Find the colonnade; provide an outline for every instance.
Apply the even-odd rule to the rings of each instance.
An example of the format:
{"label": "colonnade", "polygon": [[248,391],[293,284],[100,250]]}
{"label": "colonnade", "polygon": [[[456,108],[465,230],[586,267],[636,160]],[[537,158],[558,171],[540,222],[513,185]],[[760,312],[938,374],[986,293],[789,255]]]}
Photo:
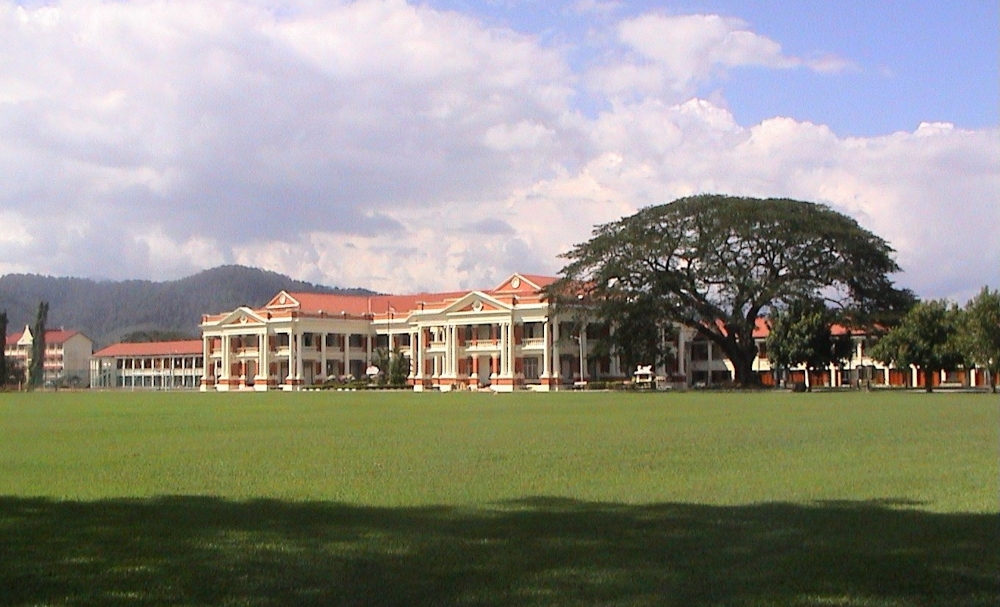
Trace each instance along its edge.
{"label": "colonnade", "polygon": [[[234,323],[204,332],[202,341],[205,366],[201,382],[203,390],[294,390],[320,383],[332,376],[361,375],[373,359],[373,352],[379,340],[392,351],[395,347],[410,360],[408,380],[415,390],[431,388],[446,390],[456,387],[488,387],[498,391],[510,391],[529,383],[542,390],[553,389],[565,384],[589,379],[588,359],[591,349],[585,332],[569,331],[554,318],[542,317],[523,319],[510,315],[502,318],[436,319],[410,324],[403,322],[356,321],[351,329],[338,325],[340,318],[318,319],[313,317],[302,323],[281,319],[284,326],[267,323]],[[612,374],[619,373],[617,361],[611,360]]]}

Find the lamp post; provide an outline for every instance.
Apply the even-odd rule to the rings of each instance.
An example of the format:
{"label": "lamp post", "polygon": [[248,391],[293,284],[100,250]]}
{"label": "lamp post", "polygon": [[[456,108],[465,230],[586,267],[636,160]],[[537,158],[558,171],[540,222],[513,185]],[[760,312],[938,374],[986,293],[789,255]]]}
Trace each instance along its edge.
{"label": "lamp post", "polygon": [[[587,325],[585,321],[581,321],[579,333],[577,339],[579,346],[580,383],[581,381],[581,387],[585,382],[584,346],[584,339]],[[583,305],[584,293],[578,293],[577,296],[578,305]]]}
{"label": "lamp post", "polygon": [[584,345],[584,341],[583,337],[585,329],[582,325],[580,330],[580,334],[576,336],[571,337],[576,340],[579,346],[579,382],[581,387],[585,381]]}

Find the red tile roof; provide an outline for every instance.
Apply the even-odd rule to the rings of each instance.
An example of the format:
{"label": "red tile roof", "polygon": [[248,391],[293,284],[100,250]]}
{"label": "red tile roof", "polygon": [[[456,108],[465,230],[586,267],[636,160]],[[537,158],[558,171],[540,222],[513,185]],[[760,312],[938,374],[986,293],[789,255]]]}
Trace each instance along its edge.
{"label": "red tile roof", "polygon": [[[64,343],[75,335],[80,334],[80,332],[75,330],[54,329],[45,331],[45,340],[47,344],[60,344]],[[7,346],[15,345],[25,333],[22,331],[17,333],[7,336],[5,342]]]}
{"label": "red tile roof", "polygon": [[136,356],[166,356],[195,355],[203,353],[203,342],[199,340],[184,340],[182,341],[148,342],[136,343],[120,343],[109,346],[95,353],[93,357],[102,357],[106,358]]}
{"label": "red tile roof", "polygon": [[[295,306],[291,301],[283,303],[278,296],[255,313],[269,318],[293,313],[335,316],[345,314],[351,317],[371,316],[385,319],[390,314],[402,320],[412,312],[425,308],[433,310],[443,308],[474,291],[478,291],[497,297],[501,294],[508,296],[514,295],[523,303],[541,301],[541,293],[523,287],[515,290],[509,288],[509,278],[493,289],[472,289],[460,291],[408,294],[389,294],[368,296],[301,292],[283,292],[299,303]],[[518,274],[528,281],[542,288],[556,281],[556,277],[536,275]],[[220,321],[231,313],[204,315],[203,322]]]}
{"label": "red tile roof", "polygon": [[[375,296],[362,296],[297,292],[287,293],[300,304],[299,312],[310,314],[324,313],[333,316],[346,312],[349,316],[357,316],[369,314],[385,317],[388,313],[401,317],[420,309],[422,304],[428,308],[440,308],[478,289],[432,293],[374,295]],[[545,287],[558,279],[554,277],[521,274],[524,278],[540,287]],[[488,294],[496,294],[497,288],[479,290]]]}
{"label": "red tile roof", "polygon": [[541,288],[544,288],[557,281],[559,278],[550,276],[527,274],[522,274],[521,276],[530,281]]}

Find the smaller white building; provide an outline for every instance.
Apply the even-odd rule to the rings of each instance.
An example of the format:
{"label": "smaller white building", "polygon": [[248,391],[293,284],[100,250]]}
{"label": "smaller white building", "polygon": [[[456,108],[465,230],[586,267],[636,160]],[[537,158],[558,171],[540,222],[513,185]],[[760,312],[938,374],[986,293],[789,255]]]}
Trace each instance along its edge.
{"label": "smaller white building", "polygon": [[[58,329],[45,331],[45,353],[43,382],[47,385],[51,384],[73,387],[87,387],[89,379],[89,363],[93,348],[93,341],[78,331]],[[24,371],[26,384],[28,371],[31,363],[34,339],[30,327],[26,326],[24,331],[6,337],[4,352],[9,363],[20,366]]]}

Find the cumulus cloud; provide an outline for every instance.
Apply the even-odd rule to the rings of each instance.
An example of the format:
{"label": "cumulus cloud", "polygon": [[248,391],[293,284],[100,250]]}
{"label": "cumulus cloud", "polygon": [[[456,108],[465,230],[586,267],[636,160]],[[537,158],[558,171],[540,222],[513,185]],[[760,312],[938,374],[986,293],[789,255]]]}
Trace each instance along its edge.
{"label": "cumulus cloud", "polygon": [[[573,9],[601,13],[610,45],[589,71],[537,37],[483,24],[468,16],[396,0],[342,2],[198,0],[108,2],[79,0],[26,5],[0,0],[0,225],[0,272],[26,271],[117,278],[172,278],[224,263],[246,263],[320,283],[398,291],[488,287],[515,271],[554,273],[560,268],[559,254],[588,237],[593,227],[646,206],[701,192],[793,197],[830,204],[886,238],[899,250],[904,283],[926,296],[965,294],[984,284],[1000,285],[998,132],[960,130],[946,123],[928,123],[907,131],[866,138],[842,138],[827,127],[783,116],[741,126],[725,107],[724,92],[710,100],[692,97],[695,89],[741,67],[838,71],[852,66],[836,56],[794,57],[738,19],[709,15],[640,15],[614,23],[620,2],[579,2]],[[601,111],[579,109],[579,100],[597,92]]]}
{"label": "cumulus cloud", "polygon": [[841,71],[852,66],[849,61],[828,54],[814,60],[785,54],[776,41],[752,32],[742,20],[715,15],[675,15],[647,14],[620,22],[617,29],[617,35],[624,49],[631,50],[617,60],[594,70],[591,76],[594,86],[612,95],[652,94],[680,98],[692,95],[699,85],[725,73],[728,69],[751,66],[778,69],[785,69],[802,67],[823,72]]}

